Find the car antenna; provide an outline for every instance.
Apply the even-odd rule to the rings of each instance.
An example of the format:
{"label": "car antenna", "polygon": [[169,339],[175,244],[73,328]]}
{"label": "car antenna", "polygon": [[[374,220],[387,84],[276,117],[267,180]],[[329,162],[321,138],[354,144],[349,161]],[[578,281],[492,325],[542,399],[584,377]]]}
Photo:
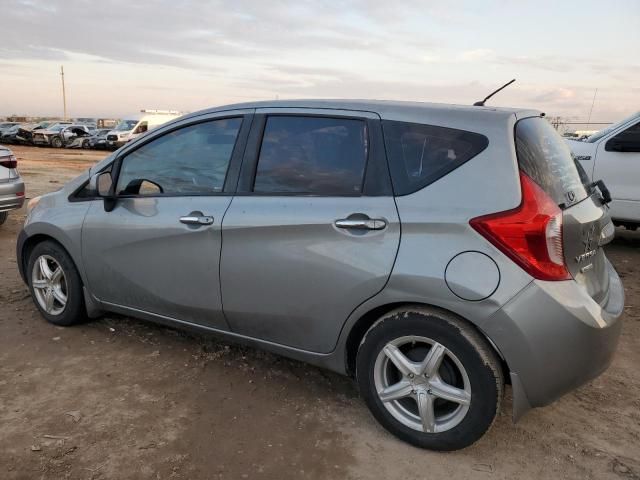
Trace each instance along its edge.
{"label": "car antenna", "polygon": [[473,104],[473,106],[485,106],[485,102],[497,93],[504,89],[516,81],[516,79],[512,79],[512,80],[502,86],[490,94],[481,101],[478,101]]}

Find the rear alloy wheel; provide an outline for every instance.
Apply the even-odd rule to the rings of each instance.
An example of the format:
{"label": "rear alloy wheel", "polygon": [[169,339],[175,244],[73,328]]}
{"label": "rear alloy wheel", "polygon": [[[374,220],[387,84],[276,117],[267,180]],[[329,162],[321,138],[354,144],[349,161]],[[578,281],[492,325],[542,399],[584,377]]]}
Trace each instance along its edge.
{"label": "rear alloy wheel", "polygon": [[45,319],[51,323],[62,326],[69,326],[80,322],[85,319],[86,315],[81,279],[71,259],[65,250],[58,244],[52,241],[45,241],[36,245],[30,255],[27,270],[29,277],[29,287],[35,304]]}
{"label": "rear alloy wheel", "polygon": [[374,368],[374,378],[376,390],[380,399],[390,414],[403,424],[417,431],[435,433],[449,430],[460,424],[468,412],[471,401],[471,389],[467,372],[457,357],[443,345],[429,338],[420,336],[407,336],[395,339],[387,343],[379,353]]}
{"label": "rear alloy wheel", "polygon": [[57,137],[55,137],[51,139],[51,146],[55,148],[60,148],[63,146],[61,138]]}
{"label": "rear alloy wheel", "polygon": [[437,450],[456,450],[472,444],[490,428],[498,412],[503,390],[503,377],[499,360],[484,338],[470,325],[450,313],[430,308],[423,307],[413,310],[401,310],[392,312],[374,324],[364,337],[357,355],[357,378],[361,393],[376,419],[388,430],[399,438],[419,447]]}

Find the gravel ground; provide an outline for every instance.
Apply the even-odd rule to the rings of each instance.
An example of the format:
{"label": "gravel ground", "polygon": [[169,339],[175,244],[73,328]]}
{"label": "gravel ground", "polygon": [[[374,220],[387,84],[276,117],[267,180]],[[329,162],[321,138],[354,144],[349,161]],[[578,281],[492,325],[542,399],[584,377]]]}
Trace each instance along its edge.
{"label": "gravel ground", "polygon": [[[606,250],[624,280],[627,298],[622,340],[611,368],[601,377],[546,408],[529,412],[516,426],[510,422],[509,397],[493,429],[475,445],[459,452],[446,454],[421,451],[394,439],[379,427],[365,409],[351,380],[306,365],[208,337],[192,335],[124,317],[109,316],[77,327],[62,329],[43,322],[17,272],[14,249],[16,236],[24,217],[24,210],[12,213],[0,233],[0,478],[5,479],[198,479],[375,478],[536,479],[541,478],[640,479],[640,233],[619,230],[617,239]],[[105,153],[14,147],[29,197],[55,189],[102,157]]]}

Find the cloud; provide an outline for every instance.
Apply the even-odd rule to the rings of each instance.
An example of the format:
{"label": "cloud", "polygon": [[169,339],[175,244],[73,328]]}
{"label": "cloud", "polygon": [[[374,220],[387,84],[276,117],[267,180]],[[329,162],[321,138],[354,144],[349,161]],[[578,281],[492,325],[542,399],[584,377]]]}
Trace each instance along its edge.
{"label": "cloud", "polygon": [[460,61],[465,62],[475,62],[489,60],[494,60],[497,54],[491,49],[480,48],[477,49],[462,51],[457,57]]}
{"label": "cloud", "polygon": [[265,2],[257,0],[181,2],[165,0],[117,0],[106,2],[89,2],[81,0],[8,0],[3,7],[3,58],[50,59],[52,50],[93,56],[119,62],[158,64],[190,68],[203,67],[203,59],[214,57],[258,58],[267,55],[278,55],[283,49],[303,51],[348,49],[381,53],[388,51],[389,36],[381,31],[372,36],[372,31],[392,21],[400,21],[412,2],[390,7],[386,2],[357,0],[340,5],[336,2],[303,0],[294,4],[281,0]]}

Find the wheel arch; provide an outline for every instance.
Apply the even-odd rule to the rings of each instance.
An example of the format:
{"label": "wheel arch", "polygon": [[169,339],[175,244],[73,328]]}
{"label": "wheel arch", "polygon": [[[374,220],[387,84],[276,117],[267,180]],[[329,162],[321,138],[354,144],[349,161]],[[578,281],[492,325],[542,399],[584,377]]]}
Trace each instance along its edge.
{"label": "wheel arch", "polygon": [[65,244],[57,238],[47,233],[35,233],[35,234],[27,236],[21,241],[18,242],[18,256],[19,268],[22,278],[25,283],[28,283],[28,275],[27,268],[30,255],[34,248],[39,244],[45,241],[51,241],[59,245],[69,256],[80,276],[83,286],[85,285],[85,279],[76,259],[71,251]]}
{"label": "wheel arch", "polygon": [[475,330],[484,338],[500,360],[504,378],[508,382],[510,378],[510,370],[504,357],[490,337],[475,324],[467,319],[451,311],[435,305],[417,302],[394,302],[377,306],[369,310],[362,315],[353,323],[347,335],[344,354],[346,371],[349,376],[354,377],[356,369],[356,361],[358,349],[361,342],[365,335],[372,325],[382,317],[395,310],[428,308],[441,311],[450,315],[454,315]]}

